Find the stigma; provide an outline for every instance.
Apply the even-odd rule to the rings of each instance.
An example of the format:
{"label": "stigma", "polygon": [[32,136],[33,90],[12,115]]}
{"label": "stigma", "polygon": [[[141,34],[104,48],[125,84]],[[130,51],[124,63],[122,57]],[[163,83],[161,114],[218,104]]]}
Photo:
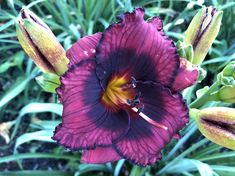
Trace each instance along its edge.
{"label": "stigma", "polygon": [[165,130],[168,130],[168,126],[167,128],[165,125],[158,123],[157,122],[153,120],[145,114],[143,112],[139,111],[139,109],[135,107],[132,107],[131,110],[137,113],[139,113],[137,114],[149,123],[154,126],[158,128],[161,128]]}

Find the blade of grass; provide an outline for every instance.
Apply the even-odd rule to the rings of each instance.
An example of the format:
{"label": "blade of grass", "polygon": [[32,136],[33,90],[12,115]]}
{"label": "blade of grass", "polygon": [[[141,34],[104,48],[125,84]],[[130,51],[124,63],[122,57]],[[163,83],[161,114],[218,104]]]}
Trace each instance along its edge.
{"label": "blade of grass", "polygon": [[61,115],[62,113],[62,106],[61,104],[49,103],[31,103],[22,108],[17,118],[16,119],[16,123],[11,136],[11,140],[16,134],[17,130],[18,129],[23,116],[30,113],[36,113],[49,112],[54,113],[58,115]]}
{"label": "blade of grass", "polygon": [[147,168],[147,167],[142,168],[144,167],[135,166],[133,167],[132,167],[131,171],[130,176],[143,176]]}
{"label": "blade of grass", "polygon": [[177,164],[175,163],[180,163],[183,158],[192,152],[195,151],[195,150],[208,142],[208,139],[205,138],[203,139],[195,144],[194,144],[178,156],[170,162],[158,172],[157,171],[157,175],[161,175],[162,174],[167,173],[168,169],[170,170],[172,165]]}
{"label": "blade of grass", "polygon": [[201,176],[213,176],[213,171],[208,164],[202,162],[197,160],[191,159],[182,159],[182,160],[174,165],[173,165],[168,169],[167,173],[173,173],[173,174],[185,172],[189,172],[196,171],[198,170]]}
{"label": "blade of grass", "polygon": [[25,133],[17,138],[16,141],[14,149],[14,153],[17,153],[17,148],[21,145],[25,143],[29,142],[33,140],[45,142],[54,142],[51,138],[53,135],[53,130],[40,130],[42,131],[38,131],[29,133]]}
{"label": "blade of grass", "polygon": [[119,160],[115,168],[114,172],[114,176],[119,176],[120,171],[125,161],[125,159],[120,159],[122,160]]}
{"label": "blade of grass", "polygon": [[29,170],[25,170],[21,171],[16,171],[2,172],[1,171],[0,176],[46,176],[44,175],[49,176],[71,176],[75,175],[71,172],[57,171],[47,171],[39,170],[35,171]]}
{"label": "blade of grass", "polygon": [[189,139],[192,134],[196,131],[197,127],[195,124],[196,123],[191,123],[189,129],[189,130],[178,142],[174,147],[168,154],[164,159],[164,160],[168,160],[173,157],[173,156],[176,152],[176,151],[180,149],[180,147],[182,147],[185,142]]}
{"label": "blade of grass", "polygon": [[216,165],[211,165],[211,167],[214,171],[218,172],[221,176],[234,176],[235,174],[235,167],[230,166]]}
{"label": "blade of grass", "polygon": [[79,157],[75,155],[69,155],[63,154],[63,155],[51,153],[22,153],[20,154],[16,154],[12,155],[4,156],[0,158],[0,163],[12,162],[13,161],[24,159],[28,159],[39,158],[37,159],[44,158],[61,159],[76,161],[74,160],[80,160],[80,157]]}
{"label": "blade of grass", "polygon": [[5,105],[10,101],[17,96],[24,90],[28,83],[31,79],[32,78],[27,78],[21,77],[17,79],[16,83],[13,84],[9,90],[9,91],[6,92],[0,100],[0,108]]}
{"label": "blade of grass", "polygon": [[198,159],[198,160],[203,161],[216,160],[224,158],[235,157],[235,151],[231,151],[233,152],[219,153],[218,153],[211,155],[204,157],[206,156],[199,158]]}
{"label": "blade of grass", "polygon": [[78,171],[73,175],[75,176],[79,176],[85,173],[93,171],[97,171],[110,172],[110,171],[107,167],[106,165],[102,164],[88,164],[90,165],[86,164],[80,164],[79,167],[79,171]]}
{"label": "blade of grass", "polygon": [[7,22],[0,26],[0,32],[4,30],[14,24],[14,20],[11,20]]}

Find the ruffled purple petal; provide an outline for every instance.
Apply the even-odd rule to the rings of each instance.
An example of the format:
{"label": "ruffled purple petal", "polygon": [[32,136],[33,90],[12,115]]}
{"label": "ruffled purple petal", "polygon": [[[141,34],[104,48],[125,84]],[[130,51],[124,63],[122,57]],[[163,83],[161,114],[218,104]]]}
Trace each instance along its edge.
{"label": "ruffled purple petal", "polygon": [[181,91],[186,88],[196,83],[197,79],[199,74],[198,69],[196,66],[194,66],[189,62],[185,59],[184,58],[180,58],[180,67],[179,71],[176,76],[172,86],[172,91],[175,92]]}
{"label": "ruffled purple petal", "polygon": [[159,19],[161,18],[157,16],[155,17],[154,17],[148,20],[147,22],[152,24],[155,28],[156,29],[163,34],[164,34],[163,31],[163,24],[161,19]]}
{"label": "ruffled purple petal", "polygon": [[130,129],[126,135],[114,144],[115,148],[120,155],[124,158],[131,161],[135,164],[143,166],[147,165],[152,164],[161,157],[161,151],[170,141],[185,125],[188,121],[188,110],[180,94],[172,95],[169,89],[163,88],[160,84],[148,82],[143,83],[139,82],[137,85],[137,90],[141,91],[141,95],[140,100],[141,104],[144,104],[144,108],[143,113],[156,122],[165,126],[168,127],[168,131],[150,124],[145,120],[141,118],[138,114],[130,113],[129,114],[131,120],[130,125]]}
{"label": "ruffled purple petal", "polygon": [[97,147],[96,149],[92,150],[85,150],[82,155],[81,161],[82,163],[97,164],[103,164],[109,162],[113,162],[121,159],[120,155],[118,155],[116,151],[111,147]]}
{"label": "ruffled purple petal", "polygon": [[171,40],[164,36],[162,29],[162,24],[159,18],[155,17],[146,22],[144,19],[144,10],[139,8],[132,13],[126,13],[119,17],[120,22],[113,24],[106,29],[102,36],[97,49],[96,60],[98,64],[96,69],[98,78],[100,79],[103,87],[105,88],[110,77],[114,74],[124,73],[127,72],[138,80],[159,82],[166,86],[170,86],[179,67],[179,58],[176,52],[176,48]]}
{"label": "ruffled purple petal", "polygon": [[68,148],[75,149],[91,149],[97,146],[102,146],[111,145],[113,140],[117,139],[124,135],[127,131],[129,127],[129,120],[128,116],[126,112],[122,110],[116,112],[112,112],[107,109],[101,104],[100,99],[101,94],[103,90],[101,88],[95,72],[95,61],[87,59],[81,62],[75,66],[69,69],[67,73],[61,77],[61,87],[57,89],[57,92],[63,105],[63,115],[62,124],[58,125],[55,131],[53,138],[60,144]]}
{"label": "ruffled purple petal", "polygon": [[66,55],[69,59],[70,61],[68,65],[70,67],[80,62],[81,60],[93,58],[95,57],[96,50],[95,50],[100,39],[102,33],[99,32],[92,35],[84,37],[80,39],[75,43],[72,46],[66,53]]}

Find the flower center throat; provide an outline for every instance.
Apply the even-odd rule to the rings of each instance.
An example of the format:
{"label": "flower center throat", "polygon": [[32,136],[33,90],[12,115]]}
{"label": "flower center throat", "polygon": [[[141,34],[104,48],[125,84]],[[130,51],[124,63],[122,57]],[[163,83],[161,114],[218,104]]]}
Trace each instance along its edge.
{"label": "flower center throat", "polygon": [[132,77],[125,75],[121,75],[123,76],[114,76],[109,82],[106,89],[103,93],[101,100],[107,107],[113,111],[116,111],[122,108],[127,109],[135,113],[138,113],[138,115],[149,123],[157,127],[162,129],[167,130],[168,128],[162,124],[157,123],[145,114],[142,112],[144,108],[144,105],[140,106],[139,107],[140,103],[139,97],[141,96],[141,92],[137,92],[136,90],[137,82],[134,77]]}
{"label": "flower center throat", "polygon": [[114,76],[109,82],[105,91],[104,91],[101,99],[104,104],[109,108],[110,108],[114,111],[118,110],[119,109],[127,104],[127,100],[132,100],[135,96],[136,92],[134,89],[134,85],[132,85],[131,81],[130,77],[126,75],[121,75],[123,76]]}

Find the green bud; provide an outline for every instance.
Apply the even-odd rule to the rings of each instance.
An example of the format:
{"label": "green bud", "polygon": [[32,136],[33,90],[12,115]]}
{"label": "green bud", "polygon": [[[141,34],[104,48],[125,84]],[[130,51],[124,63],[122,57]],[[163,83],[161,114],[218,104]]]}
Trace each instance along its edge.
{"label": "green bud", "polygon": [[38,67],[44,72],[50,72],[55,73],[59,75],[63,74],[67,69],[67,65],[69,61],[66,56],[63,48],[58,41],[48,26],[38,17],[33,13],[27,9],[22,9],[16,24],[16,30],[18,39],[22,47],[25,51],[33,60]]}
{"label": "green bud", "polygon": [[38,84],[42,87],[44,91],[52,93],[56,93],[56,88],[60,86],[60,79],[58,75],[51,73],[44,73],[44,74],[35,78]]}
{"label": "green bud", "polygon": [[223,74],[223,76],[229,76],[234,78],[235,80],[235,61],[231,61],[230,63],[226,65],[222,72]]}
{"label": "green bud", "polygon": [[193,48],[191,44],[187,45],[186,46],[183,42],[179,41],[178,41],[176,45],[177,49],[177,51],[179,55],[181,58],[185,58],[190,62],[192,61],[194,53],[193,52]]}
{"label": "green bud", "polygon": [[190,44],[191,45],[187,45],[185,49],[186,55],[187,60],[191,62],[192,63],[194,56],[193,46]]}
{"label": "green bud", "polygon": [[203,135],[207,138],[213,142],[217,144],[233,150],[235,150],[235,109],[231,108],[223,107],[211,107],[202,110],[192,109],[190,112],[190,116],[195,119],[198,128]]}
{"label": "green bud", "polygon": [[225,67],[217,76],[217,80],[221,85],[226,86],[234,86],[235,84],[235,61],[231,61],[233,62],[228,63]]}
{"label": "green bud", "polygon": [[222,101],[226,103],[235,103],[235,85],[227,85],[220,88],[220,89],[212,94],[211,95],[212,99],[216,101]]}
{"label": "green bud", "polygon": [[182,42],[180,41],[179,40],[176,44],[177,50],[177,52],[181,58],[186,58],[186,54],[184,46]]}
{"label": "green bud", "polygon": [[203,61],[207,53],[213,42],[218,34],[220,27],[223,14],[223,12],[221,11],[217,11],[215,8],[211,7],[203,7],[194,17],[185,33],[184,43],[187,45],[187,44],[191,44],[193,47],[194,52],[194,56],[192,62],[192,63],[196,65],[200,65]]}

